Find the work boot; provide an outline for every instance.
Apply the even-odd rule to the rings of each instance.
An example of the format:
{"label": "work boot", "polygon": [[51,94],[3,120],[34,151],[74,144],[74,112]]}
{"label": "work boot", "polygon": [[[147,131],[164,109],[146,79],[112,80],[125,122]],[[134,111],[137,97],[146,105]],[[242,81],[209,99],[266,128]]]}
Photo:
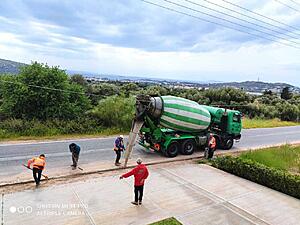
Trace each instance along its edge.
{"label": "work boot", "polygon": [[134,202],[130,202],[134,205],[138,205],[138,202],[132,201]]}

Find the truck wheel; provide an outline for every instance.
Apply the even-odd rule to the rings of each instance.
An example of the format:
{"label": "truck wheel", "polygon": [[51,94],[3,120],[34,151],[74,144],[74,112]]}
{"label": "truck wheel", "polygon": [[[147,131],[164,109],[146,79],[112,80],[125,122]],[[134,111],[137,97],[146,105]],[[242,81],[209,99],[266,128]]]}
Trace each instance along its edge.
{"label": "truck wheel", "polygon": [[193,139],[190,139],[186,140],[182,143],[181,148],[181,153],[184,155],[189,155],[193,154],[196,147],[196,144],[194,140]]}
{"label": "truck wheel", "polygon": [[178,155],[179,147],[179,143],[175,141],[176,142],[172,142],[168,147],[166,150],[165,155],[168,157],[176,157]]}
{"label": "truck wheel", "polygon": [[225,140],[224,139],[222,149],[227,150],[231,149],[234,143],[234,142],[233,138],[230,138]]}

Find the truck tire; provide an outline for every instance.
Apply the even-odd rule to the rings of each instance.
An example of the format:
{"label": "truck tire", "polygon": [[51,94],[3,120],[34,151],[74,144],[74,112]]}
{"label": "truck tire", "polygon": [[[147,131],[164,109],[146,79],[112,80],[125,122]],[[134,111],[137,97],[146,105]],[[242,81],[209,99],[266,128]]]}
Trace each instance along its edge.
{"label": "truck tire", "polygon": [[183,142],[181,146],[181,154],[186,155],[190,155],[194,153],[196,147],[196,143],[195,140],[191,139],[188,139],[184,141]]}
{"label": "truck tire", "polygon": [[227,150],[231,149],[234,143],[234,142],[233,138],[229,138],[224,140],[223,141],[222,149]]}
{"label": "truck tire", "polygon": [[165,152],[165,156],[169,157],[173,158],[171,157],[176,157],[178,155],[179,147],[179,143],[175,141],[171,143],[168,147]]}

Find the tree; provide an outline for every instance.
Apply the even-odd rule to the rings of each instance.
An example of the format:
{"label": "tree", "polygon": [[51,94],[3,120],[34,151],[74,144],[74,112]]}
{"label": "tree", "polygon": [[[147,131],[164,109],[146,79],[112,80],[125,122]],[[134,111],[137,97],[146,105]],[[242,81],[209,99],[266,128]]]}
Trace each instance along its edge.
{"label": "tree", "polygon": [[266,89],[263,93],[263,95],[273,95],[273,94],[272,90],[268,89]]}
{"label": "tree", "polygon": [[165,87],[156,85],[157,86],[149,86],[145,91],[144,89],[144,94],[145,94],[153,96],[162,96],[167,95],[168,91]]}
{"label": "tree", "polygon": [[299,112],[299,108],[295,105],[293,105],[287,102],[286,102],[282,104],[278,103],[276,106],[279,115],[281,120],[286,121],[296,121],[298,120]]}
{"label": "tree", "polygon": [[131,126],[131,122],[134,117],[135,107],[135,99],[132,97],[128,98],[125,98],[121,96],[110,96],[106,98],[101,100],[97,106],[93,109],[89,111],[89,115],[90,115],[94,118],[98,119],[103,126],[108,127],[117,127],[123,129],[129,129]]}
{"label": "tree", "polygon": [[281,94],[281,98],[285,100],[288,100],[292,98],[293,96],[294,95],[290,92],[290,88],[288,87],[284,87],[282,90]]}
{"label": "tree", "polygon": [[210,104],[230,105],[232,103],[230,102],[242,103],[249,102],[250,97],[246,92],[239,89],[231,88],[223,88],[219,89],[210,89],[204,92],[204,96],[208,98],[210,100]]}
{"label": "tree", "polygon": [[88,83],[87,83],[86,79],[81,75],[79,74],[75,74],[70,77],[72,78],[70,78],[73,83],[80,85],[84,87],[86,87]]}
{"label": "tree", "polygon": [[138,91],[139,88],[137,84],[135,83],[126,83],[128,84],[123,84],[125,85],[121,86],[121,91],[124,93],[126,97],[129,97],[131,93]]}
{"label": "tree", "polygon": [[35,62],[30,65],[22,67],[19,74],[15,76],[11,75],[4,78],[6,82],[1,82],[1,85],[3,100],[0,110],[9,117],[29,119],[35,119],[44,120],[53,118],[64,119],[73,119],[78,117],[90,107],[89,101],[84,94],[81,86],[69,82],[68,76],[65,71],[60,69],[57,67],[50,67],[47,65]]}
{"label": "tree", "polygon": [[103,83],[95,85],[93,87],[93,94],[94,94],[105,97],[106,96],[111,96],[117,94],[119,94],[119,89],[117,85],[113,84],[106,83]]}

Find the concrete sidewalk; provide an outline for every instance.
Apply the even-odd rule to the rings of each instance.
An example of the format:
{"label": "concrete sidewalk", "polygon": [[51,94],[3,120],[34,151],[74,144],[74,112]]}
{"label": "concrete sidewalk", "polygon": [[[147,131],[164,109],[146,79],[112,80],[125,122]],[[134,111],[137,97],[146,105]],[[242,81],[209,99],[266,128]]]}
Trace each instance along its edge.
{"label": "concrete sidewalk", "polygon": [[279,224],[286,225],[299,224],[300,218],[300,201],[294,198],[208,166],[186,163],[169,164],[149,166],[150,176],[145,185],[145,197],[142,206],[135,206],[130,204],[133,197],[133,179],[119,180],[119,173],[115,172],[95,179],[45,188],[41,187],[35,190],[31,190],[4,195],[3,203],[4,215],[3,219],[5,225],[47,224],[51,225],[72,224],[76,225],[95,224],[146,224],[173,216],[184,224],[238,224]]}

